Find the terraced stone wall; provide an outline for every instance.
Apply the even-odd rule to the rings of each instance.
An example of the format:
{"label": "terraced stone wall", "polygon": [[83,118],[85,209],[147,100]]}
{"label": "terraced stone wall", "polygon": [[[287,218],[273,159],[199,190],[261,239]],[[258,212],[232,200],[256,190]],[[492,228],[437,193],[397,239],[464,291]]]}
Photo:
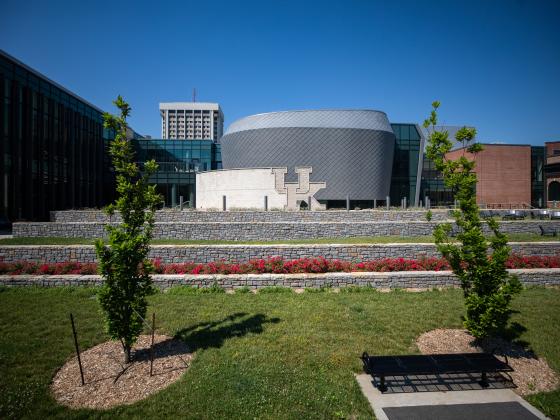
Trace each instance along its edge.
{"label": "terraced stone wall", "polygon": [[[155,224],[154,231],[154,238],[158,239],[201,240],[228,240],[261,241],[302,239],[361,237],[386,236],[425,236],[432,235],[436,222],[405,221],[393,222],[250,222],[207,222],[201,223],[179,222],[160,222]],[[94,238],[106,237],[105,223],[97,222],[64,223],[56,222],[49,223],[13,223],[13,237],[61,237]],[[536,234],[540,233],[539,225],[547,225],[560,231],[560,221],[547,221],[527,220],[525,221],[506,221],[500,222],[501,230],[505,233],[525,233]],[[486,232],[490,233],[489,229],[485,228]]]}
{"label": "terraced stone wall", "polygon": [[[384,221],[426,221],[426,211],[412,210],[393,210],[389,211],[383,210],[341,211],[335,210],[321,211],[203,211],[185,210],[181,211],[173,210],[163,210],[156,213],[156,222],[166,223],[179,222],[206,223],[210,222],[233,223],[274,222],[361,222]],[[66,211],[53,211],[50,215],[51,222],[69,223],[86,222],[119,222],[121,217],[117,214],[111,217],[98,210],[68,210]],[[439,221],[448,219],[448,210],[432,210],[432,220]]]}
{"label": "terraced stone wall", "polygon": [[[186,262],[207,263],[221,260],[243,262],[253,259],[273,257],[281,257],[288,260],[310,257],[324,257],[328,259],[336,259],[348,261],[362,261],[386,258],[397,258],[416,259],[424,257],[440,257],[439,253],[434,244],[375,244],[353,245],[317,244],[317,245],[157,245],[152,247],[148,258],[155,259],[160,259],[162,263],[182,263]],[[0,261],[8,262],[23,261],[54,263],[72,261],[86,263],[96,261],[94,246],[79,245],[19,246],[13,246],[0,246]],[[540,243],[511,243],[512,253],[527,256],[553,256],[560,255],[560,242],[544,242]]]}
{"label": "terraced stone wall", "polygon": [[[315,288],[326,287],[341,288],[354,286],[365,287],[372,287],[378,289],[424,289],[454,287],[459,287],[459,280],[450,271],[438,272],[427,272],[358,273],[295,274],[227,275],[157,275],[153,277],[155,286],[163,289],[183,285],[198,287],[210,287],[216,285],[225,289],[235,289],[243,287],[254,289],[275,286],[295,288]],[[17,287],[34,286],[52,287],[69,286],[98,286],[102,284],[101,276],[92,275],[36,276],[20,276],[0,276],[0,285]],[[508,270],[512,273],[517,275],[522,283],[533,286],[560,286],[560,269],[534,269],[532,270]]]}
{"label": "terraced stone wall", "polygon": [[[381,208],[376,210],[343,211],[339,210],[317,211],[271,211],[253,210],[227,211],[163,210],[156,212],[156,222],[191,222],[195,223],[212,222],[234,222],[238,223],[263,222],[360,222],[383,221],[426,221],[426,210],[419,210],[413,209],[403,210],[395,209],[387,211]],[[50,222],[119,222],[121,217],[117,214],[111,217],[99,210],[66,210],[50,212]],[[441,221],[450,219],[450,211],[446,209],[432,209],[432,221]],[[486,210],[495,216],[502,217],[510,210]]]}

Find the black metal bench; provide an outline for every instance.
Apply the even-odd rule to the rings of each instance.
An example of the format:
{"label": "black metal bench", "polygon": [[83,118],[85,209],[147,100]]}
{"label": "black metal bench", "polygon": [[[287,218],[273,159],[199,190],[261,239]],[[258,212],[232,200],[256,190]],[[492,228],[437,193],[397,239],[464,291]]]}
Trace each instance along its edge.
{"label": "black metal bench", "polygon": [[481,210],[479,213],[480,217],[483,219],[489,219],[493,217],[493,213],[491,211],[485,210]]}
{"label": "black metal bench", "polygon": [[524,211],[516,210],[510,210],[504,215],[502,217],[503,220],[522,220],[526,217],[526,213]]}
{"label": "black metal bench", "polygon": [[550,217],[550,212],[547,210],[538,210],[534,211],[531,211],[531,217],[534,219],[540,219],[542,220],[551,218]]}
{"label": "black metal bench", "polygon": [[453,374],[481,374],[479,384],[483,387],[488,387],[487,373],[510,372],[514,370],[509,366],[507,356],[505,356],[505,362],[488,353],[466,353],[422,355],[382,356],[370,356],[364,352],[361,358],[364,366],[364,371],[374,378],[379,376],[380,382],[378,387],[381,392],[387,391],[385,380],[386,376],[430,375]]}
{"label": "black metal bench", "polygon": [[541,232],[541,236],[546,236],[548,235],[553,236],[557,236],[557,232],[556,228],[549,226],[538,225]]}

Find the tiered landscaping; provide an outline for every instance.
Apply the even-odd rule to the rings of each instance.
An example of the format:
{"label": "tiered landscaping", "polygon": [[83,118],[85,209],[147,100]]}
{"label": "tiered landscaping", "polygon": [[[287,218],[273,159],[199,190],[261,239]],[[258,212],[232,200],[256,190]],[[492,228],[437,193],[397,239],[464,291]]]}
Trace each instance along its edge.
{"label": "tiered landscaping", "polygon": [[[55,402],[50,386],[57,373],[74,354],[68,313],[75,315],[81,349],[91,349],[109,339],[103,328],[96,287],[37,288],[32,286],[101,285],[103,280],[98,275],[92,239],[77,238],[21,237],[0,240],[5,261],[0,263],[3,284],[32,287],[0,287],[0,418],[89,417],[280,418],[371,418],[373,414],[353,376],[362,370],[359,357],[363,351],[376,355],[417,353],[416,338],[432,330],[462,328],[464,297],[459,289],[432,290],[419,293],[380,293],[374,287],[419,289],[457,286],[446,260],[438,257],[432,236],[380,236],[325,238],[302,235],[305,239],[249,240],[255,235],[239,236],[240,240],[184,240],[171,237],[154,240],[152,258],[155,268],[154,284],[162,289],[149,298],[149,314],[157,312],[157,334],[179,338],[193,355],[192,364],[177,382],[144,400],[102,411],[68,408]],[[556,288],[527,288],[514,302],[515,313],[509,334],[560,373],[559,326],[560,318],[560,290]],[[514,250],[506,265],[510,269],[535,269],[523,280],[525,284],[556,284],[560,258],[556,244],[526,244],[522,243],[557,241],[555,237],[516,232],[508,235]],[[560,390],[527,396],[528,400],[551,417],[560,418]],[[101,371],[89,373],[90,380],[97,377]]]}

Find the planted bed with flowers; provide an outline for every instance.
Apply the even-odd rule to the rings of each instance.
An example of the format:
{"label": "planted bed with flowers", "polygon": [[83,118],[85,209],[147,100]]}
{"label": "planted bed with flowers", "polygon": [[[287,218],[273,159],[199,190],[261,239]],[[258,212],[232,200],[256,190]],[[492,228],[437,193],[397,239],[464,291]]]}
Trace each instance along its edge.
{"label": "planted bed with flowers", "polygon": [[[386,272],[409,271],[438,271],[451,270],[448,262],[442,258],[424,258],[418,259],[388,258],[368,261],[354,262],[327,259],[322,257],[287,260],[277,257],[272,258],[252,260],[242,263],[220,261],[203,264],[189,262],[181,263],[164,264],[157,260],[153,261],[156,274],[265,274],[269,273],[282,274],[309,273],[345,272]],[[93,263],[66,262],[62,263],[38,263],[22,261],[10,263],[0,262],[0,275],[56,275],[97,274],[97,265]],[[507,269],[513,269],[560,268],[560,256],[526,256],[512,255],[507,262]]]}

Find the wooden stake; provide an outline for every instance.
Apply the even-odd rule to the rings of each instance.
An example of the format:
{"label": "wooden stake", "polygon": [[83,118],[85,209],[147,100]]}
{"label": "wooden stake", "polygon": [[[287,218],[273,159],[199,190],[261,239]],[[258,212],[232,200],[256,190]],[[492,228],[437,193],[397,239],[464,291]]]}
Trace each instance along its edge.
{"label": "wooden stake", "polygon": [[73,334],[75,347],[77,355],[80,373],[81,379],[81,386],[85,385],[83,370],[81,360],[78,342],[73,315],[74,314],[70,313],[70,316]]}
{"label": "wooden stake", "polygon": [[154,344],[155,324],[155,313],[154,311],[152,318],[152,328],[150,354],[150,376],[154,375],[153,374],[153,368],[154,354],[154,350],[153,348]]}

